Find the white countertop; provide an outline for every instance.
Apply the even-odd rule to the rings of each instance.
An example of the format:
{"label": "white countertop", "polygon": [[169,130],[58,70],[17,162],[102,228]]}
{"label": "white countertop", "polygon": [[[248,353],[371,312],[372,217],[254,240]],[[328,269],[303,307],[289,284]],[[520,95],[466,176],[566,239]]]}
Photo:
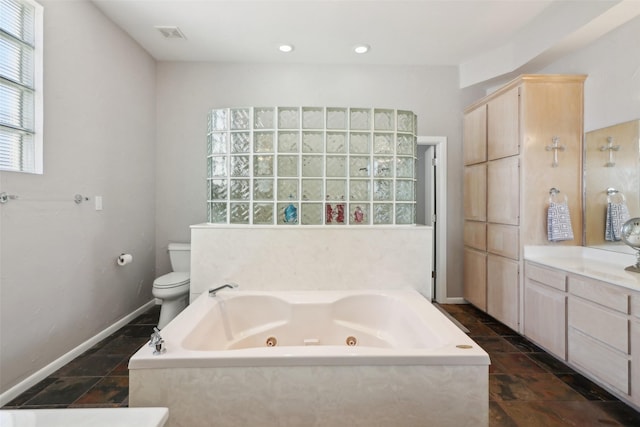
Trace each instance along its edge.
{"label": "white countertop", "polygon": [[640,291],[640,273],[625,271],[625,267],[636,264],[636,259],[634,255],[580,246],[524,246],[524,260],[533,262],[606,282],[638,291]]}
{"label": "white countertop", "polygon": [[168,419],[168,408],[79,408],[75,409],[34,409],[0,410],[0,427],[72,427],[76,426],[107,427],[163,427]]}

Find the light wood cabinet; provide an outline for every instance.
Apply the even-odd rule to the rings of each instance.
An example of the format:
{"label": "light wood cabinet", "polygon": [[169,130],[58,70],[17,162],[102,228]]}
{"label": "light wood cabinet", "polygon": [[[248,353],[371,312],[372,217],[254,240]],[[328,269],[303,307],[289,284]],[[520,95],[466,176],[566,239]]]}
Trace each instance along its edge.
{"label": "light wood cabinet", "polygon": [[487,167],[485,163],[464,167],[464,187],[465,189],[463,203],[464,219],[478,221],[486,221],[487,217]]}
{"label": "light wood cabinet", "polygon": [[463,157],[464,165],[470,165],[487,161],[487,122],[486,117],[487,107],[482,105],[464,116],[463,123],[463,136],[465,147],[464,146]]}
{"label": "light wood cabinet", "polygon": [[483,311],[487,311],[487,256],[486,252],[464,247],[463,266],[464,291],[465,299]]}
{"label": "light wood cabinet", "polygon": [[471,221],[464,221],[464,228],[463,232],[464,238],[464,245],[469,247],[483,251],[487,250],[487,226],[485,222]]}
{"label": "light wood cabinet", "polygon": [[640,407],[640,295],[635,294],[631,296],[631,312],[630,329],[631,351],[631,379],[630,383],[631,391],[631,401]]}
{"label": "light wood cabinet", "polygon": [[566,307],[567,301],[566,282],[567,276],[565,272],[541,267],[531,263],[525,263],[524,326],[524,335],[557,357],[566,361]]}
{"label": "light wood cabinet", "polygon": [[517,157],[508,157],[502,159],[488,162],[487,171],[487,220],[491,223],[517,225],[519,224],[520,210],[520,176],[519,169],[520,159]]}
{"label": "light wood cabinet", "polygon": [[524,336],[541,346],[579,372],[590,378],[626,402],[640,409],[640,290],[632,289],[527,261],[525,265]]}
{"label": "light wood cabinet", "polygon": [[519,232],[518,227],[508,225],[494,224],[487,224],[487,237],[486,250],[490,253],[502,256],[516,260],[519,259]]}
{"label": "light wood cabinet", "polygon": [[520,143],[519,132],[520,94],[520,87],[514,87],[506,90],[503,94],[488,101],[487,106],[489,119],[487,128],[488,152],[488,159],[492,160],[519,154],[519,147]]}
{"label": "light wood cabinet", "polygon": [[[581,160],[583,130],[583,107],[584,75],[523,75],[465,109],[464,122],[464,220],[486,223],[487,280],[486,285],[488,313],[517,330],[522,333],[524,289],[523,266],[523,245],[548,245],[546,224],[549,190],[556,187],[567,197],[575,240],[553,244],[582,245],[582,221]],[[466,235],[479,232],[480,225],[465,226],[464,243],[468,249],[482,250],[477,243],[477,235]],[[552,167],[553,152],[545,149],[557,137],[564,148],[558,155],[558,167]],[[464,282],[464,298],[475,305],[474,298],[480,291],[474,289],[475,282]],[[472,280],[473,275],[464,273],[463,277]],[[482,154],[486,143],[486,156]],[[481,138],[486,131],[486,139]]]}
{"label": "light wood cabinet", "polygon": [[568,345],[568,361],[614,389],[624,394],[630,394],[630,370],[629,303],[629,292],[621,288],[610,285],[604,282],[580,276],[570,275],[567,321]]}
{"label": "light wood cabinet", "polygon": [[519,263],[511,259],[491,254],[487,255],[487,313],[514,330],[518,330],[518,288],[513,284],[518,282],[519,274]]}

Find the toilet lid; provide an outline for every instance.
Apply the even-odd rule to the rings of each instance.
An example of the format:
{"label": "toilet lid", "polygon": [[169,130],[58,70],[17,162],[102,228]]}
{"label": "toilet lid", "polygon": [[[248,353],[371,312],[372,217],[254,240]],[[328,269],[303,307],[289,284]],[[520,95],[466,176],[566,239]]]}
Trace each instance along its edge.
{"label": "toilet lid", "polygon": [[170,288],[184,285],[189,283],[190,277],[190,272],[171,272],[155,279],[153,286],[157,288]]}

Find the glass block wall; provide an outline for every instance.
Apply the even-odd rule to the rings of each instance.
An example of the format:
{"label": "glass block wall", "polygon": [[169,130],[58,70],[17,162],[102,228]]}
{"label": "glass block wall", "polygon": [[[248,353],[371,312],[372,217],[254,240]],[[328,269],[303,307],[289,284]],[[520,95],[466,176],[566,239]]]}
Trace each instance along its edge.
{"label": "glass block wall", "polygon": [[344,225],[415,224],[416,150],[416,115],[410,111],[370,108],[300,107],[249,107],[216,109],[209,113],[207,142],[208,182],[208,221],[212,223],[232,224],[285,225]]}

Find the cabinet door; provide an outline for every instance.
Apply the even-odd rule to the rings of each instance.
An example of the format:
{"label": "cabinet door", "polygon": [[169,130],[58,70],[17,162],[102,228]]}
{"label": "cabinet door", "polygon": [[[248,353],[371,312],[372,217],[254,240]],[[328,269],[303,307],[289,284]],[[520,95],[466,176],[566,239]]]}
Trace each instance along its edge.
{"label": "cabinet door", "polygon": [[492,224],[488,224],[487,229],[487,251],[494,254],[517,260],[519,259],[519,227],[510,225]]}
{"label": "cabinet door", "polygon": [[495,98],[488,102],[487,107],[487,131],[488,159],[491,160],[519,154],[519,88],[516,87]]}
{"label": "cabinet door", "polygon": [[487,255],[483,252],[468,248],[464,248],[463,275],[463,298],[481,310],[486,312],[487,308],[487,292],[486,269]]}
{"label": "cabinet door", "polygon": [[519,157],[510,157],[508,158],[492,161],[488,163],[487,172],[487,218],[488,222],[511,225],[518,225],[520,213],[519,210],[520,194],[519,169]]}
{"label": "cabinet door", "polygon": [[632,348],[631,350],[632,354],[631,363],[631,392],[632,400],[636,405],[640,405],[640,321],[636,318],[631,321],[631,342]]}
{"label": "cabinet door", "polygon": [[464,245],[480,250],[485,251],[487,248],[487,226],[485,222],[469,221],[464,221],[463,238]]}
{"label": "cabinet door", "polygon": [[518,298],[519,262],[499,256],[489,254],[487,257],[487,313],[499,320],[506,325],[516,331],[518,330],[518,311],[519,302]]}
{"label": "cabinet door", "polygon": [[468,165],[483,162],[487,160],[487,124],[486,105],[483,105],[465,114],[463,121],[463,132],[464,148],[463,153],[464,165]]}
{"label": "cabinet door", "polygon": [[478,221],[486,221],[487,217],[487,171],[486,164],[477,164],[479,165],[467,166],[464,169],[464,198],[463,203],[464,215],[464,219]]}
{"label": "cabinet door", "polygon": [[525,280],[524,311],[524,335],[543,347],[561,359],[566,361],[566,293],[540,283],[527,276]]}

